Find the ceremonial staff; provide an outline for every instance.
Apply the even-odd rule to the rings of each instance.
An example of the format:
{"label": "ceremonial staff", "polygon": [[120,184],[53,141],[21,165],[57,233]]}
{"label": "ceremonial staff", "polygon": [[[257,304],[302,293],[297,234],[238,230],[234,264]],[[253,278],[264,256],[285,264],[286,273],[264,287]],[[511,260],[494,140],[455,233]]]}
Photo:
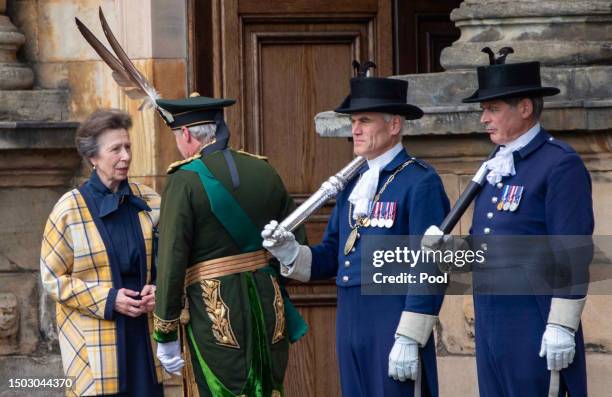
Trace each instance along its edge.
{"label": "ceremonial staff", "polygon": [[286,231],[293,231],[298,227],[313,213],[324,205],[328,201],[333,198],[346,187],[347,183],[355,176],[360,168],[367,160],[363,157],[359,156],[354,159],[345,167],[322,184],[320,188],[310,197],[283,220],[280,224]]}
{"label": "ceremonial staff", "polygon": [[487,161],[493,157],[497,151],[497,146],[489,155],[486,161],[482,163],[482,164],[466,188],[458,199],[455,205],[444,219],[439,228],[445,234],[449,234],[464,213],[475,197],[480,189],[484,184],[486,180],[487,168]]}

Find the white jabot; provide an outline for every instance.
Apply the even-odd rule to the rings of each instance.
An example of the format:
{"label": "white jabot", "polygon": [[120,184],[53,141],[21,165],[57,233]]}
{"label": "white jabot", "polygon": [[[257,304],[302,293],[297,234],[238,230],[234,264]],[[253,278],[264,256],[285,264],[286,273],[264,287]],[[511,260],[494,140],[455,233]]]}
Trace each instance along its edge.
{"label": "white jabot", "polygon": [[489,171],[487,175],[487,180],[492,186],[499,182],[500,182],[503,177],[516,174],[514,163],[513,152],[519,150],[528,144],[539,132],[541,128],[540,123],[536,123],[533,127],[513,141],[501,147],[500,149],[493,158],[487,161],[487,167]]}
{"label": "white jabot", "polygon": [[356,219],[360,216],[364,216],[369,214],[369,206],[374,198],[378,184],[380,171],[390,163],[395,157],[399,153],[404,149],[400,141],[393,147],[381,155],[371,160],[367,161],[369,169],[363,174],[355,186],[350,195],[348,200],[354,205],[353,215],[353,219]]}

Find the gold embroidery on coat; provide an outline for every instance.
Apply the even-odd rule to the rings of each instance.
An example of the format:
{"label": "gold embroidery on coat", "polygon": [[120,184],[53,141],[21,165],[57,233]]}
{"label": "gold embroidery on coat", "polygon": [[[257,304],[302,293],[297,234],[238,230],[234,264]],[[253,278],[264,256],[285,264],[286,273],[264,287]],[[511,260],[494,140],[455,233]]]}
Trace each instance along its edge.
{"label": "gold embroidery on coat", "polygon": [[272,341],[272,345],[282,340],[284,336],[285,323],[285,319],[284,304],[282,294],[279,286],[276,280],[273,276],[270,276],[274,287],[275,295],[273,304],[275,313],[276,321]]}
{"label": "gold embroidery on coat", "polygon": [[155,315],[154,314],[153,320],[154,326],[154,330],[162,333],[167,334],[176,331],[178,328],[179,323],[179,319],[169,320],[164,320]]}
{"label": "gold embroidery on coat", "polygon": [[271,396],[272,397],[280,397],[282,396],[280,392],[281,391],[275,390],[273,390]]}
{"label": "gold embroidery on coat", "polygon": [[209,279],[200,281],[203,299],[207,313],[212,322],[212,327],[213,335],[217,341],[217,344],[234,348],[240,348],[231,326],[230,315],[230,310],[221,297],[220,292],[221,281],[214,279]]}

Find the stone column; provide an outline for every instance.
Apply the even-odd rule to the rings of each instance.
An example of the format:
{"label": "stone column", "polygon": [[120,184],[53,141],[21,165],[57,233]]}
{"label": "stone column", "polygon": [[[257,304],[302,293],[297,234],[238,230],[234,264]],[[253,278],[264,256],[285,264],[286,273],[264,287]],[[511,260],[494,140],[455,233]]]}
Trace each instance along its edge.
{"label": "stone column", "polygon": [[507,59],[516,62],[538,60],[545,66],[571,66],[609,64],[612,59],[612,12],[610,0],[566,1],[562,0],[466,0],[451,15],[451,19],[461,31],[461,38],[442,52],[441,63],[446,70],[469,69],[485,64],[488,58],[486,54],[480,53],[481,47],[488,46],[495,50],[504,46],[512,46],[516,52]]}
{"label": "stone column", "polygon": [[6,11],[6,0],[0,0],[0,90],[15,90],[30,89],[33,84],[34,78],[32,70],[26,66],[18,62],[16,56],[17,50],[25,43],[25,36],[18,31],[16,27],[12,24],[8,16],[5,15]]}

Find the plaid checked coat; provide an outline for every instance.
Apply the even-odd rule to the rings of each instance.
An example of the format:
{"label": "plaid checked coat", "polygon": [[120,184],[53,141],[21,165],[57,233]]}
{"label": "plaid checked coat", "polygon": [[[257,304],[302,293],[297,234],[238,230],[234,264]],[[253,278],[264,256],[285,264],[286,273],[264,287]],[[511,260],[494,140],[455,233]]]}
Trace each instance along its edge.
{"label": "plaid checked coat", "polygon": [[[62,196],[53,209],[47,221],[42,242],[40,265],[43,287],[56,301],[56,316],[64,373],[69,377],[73,377],[73,387],[66,391],[67,395],[87,396],[119,393],[119,379],[116,322],[104,318],[109,290],[113,287],[112,272],[104,243],[81,194],[78,189],[74,189]],[[151,280],[151,261],[153,228],[159,219],[160,196],[149,187],[136,183],[129,183],[132,193],[146,202],[153,211],[139,211],[139,219],[145,243],[147,270],[146,281],[148,285]],[[155,358],[157,377],[161,382],[162,374],[159,362]],[[152,316],[149,314],[149,331],[153,331]],[[151,337],[152,351],[156,351],[155,343]]]}

